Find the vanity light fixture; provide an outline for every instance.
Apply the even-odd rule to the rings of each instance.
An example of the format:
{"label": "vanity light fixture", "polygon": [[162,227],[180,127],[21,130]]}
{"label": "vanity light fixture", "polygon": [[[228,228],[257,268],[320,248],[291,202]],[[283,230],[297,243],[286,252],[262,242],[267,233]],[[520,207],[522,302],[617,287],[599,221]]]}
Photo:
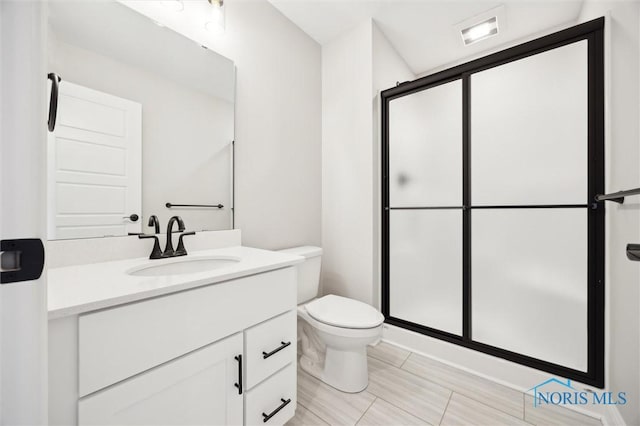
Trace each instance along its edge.
{"label": "vanity light fixture", "polygon": [[183,0],[163,0],[159,2],[163,6],[173,11],[178,12],[183,11],[184,9],[184,5],[182,1]]}
{"label": "vanity light fixture", "polygon": [[211,6],[210,9],[209,16],[205,24],[205,29],[211,33],[220,34],[224,33],[225,29],[225,19],[224,4],[224,0],[208,0]]}
{"label": "vanity light fixture", "polygon": [[461,30],[461,35],[465,45],[469,45],[492,36],[497,35],[499,30],[497,17],[494,16],[488,19]]}

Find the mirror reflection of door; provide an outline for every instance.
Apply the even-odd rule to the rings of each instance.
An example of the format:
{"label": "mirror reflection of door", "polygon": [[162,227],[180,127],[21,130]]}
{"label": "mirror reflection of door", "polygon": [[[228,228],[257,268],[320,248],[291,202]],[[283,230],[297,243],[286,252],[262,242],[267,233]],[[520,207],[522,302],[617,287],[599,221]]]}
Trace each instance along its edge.
{"label": "mirror reflection of door", "polygon": [[65,81],[60,84],[58,122],[55,132],[49,135],[48,152],[49,239],[83,238],[110,235],[125,235],[129,232],[141,232],[141,219],[131,220],[132,215],[141,216],[141,146],[142,108],[141,104]]}
{"label": "mirror reflection of door", "polygon": [[[233,174],[235,87],[235,67],[232,61],[167,28],[156,25],[144,12],[148,2],[82,1],[48,2],[47,71],[56,73],[62,78],[58,122],[54,138],[47,148],[51,149],[48,239],[69,239],[87,237],[123,236],[131,232],[154,232],[147,225],[150,216],[155,214],[164,228],[172,215],[179,215],[190,232],[233,229]],[[134,222],[127,220],[134,213],[140,218]],[[140,124],[140,108],[143,116]],[[134,120],[133,111],[138,111]]]}

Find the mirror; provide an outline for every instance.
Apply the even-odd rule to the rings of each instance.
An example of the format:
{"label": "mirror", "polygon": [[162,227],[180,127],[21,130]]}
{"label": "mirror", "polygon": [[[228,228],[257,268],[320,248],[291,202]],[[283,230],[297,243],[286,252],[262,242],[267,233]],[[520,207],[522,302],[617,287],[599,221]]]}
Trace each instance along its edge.
{"label": "mirror", "polygon": [[147,225],[150,215],[157,215],[163,228],[171,216],[180,215],[189,231],[232,229],[233,225],[233,163],[235,68],[233,62],[158,24],[119,2],[60,1],[49,4],[48,71],[60,75],[57,124],[48,141],[48,239],[61,239],[127,235],[131,233],[153,233]]}

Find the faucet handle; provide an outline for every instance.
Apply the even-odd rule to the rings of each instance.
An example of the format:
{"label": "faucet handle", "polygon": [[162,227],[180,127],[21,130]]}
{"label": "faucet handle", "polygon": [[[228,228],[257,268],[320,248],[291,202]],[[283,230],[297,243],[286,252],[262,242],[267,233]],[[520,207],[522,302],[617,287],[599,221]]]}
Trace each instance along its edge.
{"label": "faucet handle", "polygon": [[161,259],[163,254],[161,248],[160,250],[159,240],[157,236],[155,235],[139,234],[138,237],[140,239],[144,239],[153,238],[154,240],[154,245],[151,253],[149,257],[151,259]]}
{"label": "faucet handle", "polygon": [[187,236],[196,235],[196,232],[192,231],[190,232],[185,232],[180,235],[177,249],[175,251],[175,256],[182,256],[187,255],[187,252],[184,246],[183,239],[183,237]]}

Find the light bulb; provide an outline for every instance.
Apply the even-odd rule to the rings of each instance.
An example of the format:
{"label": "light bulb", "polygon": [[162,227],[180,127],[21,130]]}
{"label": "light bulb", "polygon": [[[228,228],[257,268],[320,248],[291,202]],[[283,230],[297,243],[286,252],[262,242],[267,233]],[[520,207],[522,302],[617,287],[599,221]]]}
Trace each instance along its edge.
{"label": "light bulb", "polygon": [[225,24],[224,7],[222,6],[222,2],[211,2],[210,0],[211,5],[208,19],[209,18],[205,24],[205,29],[210,32],[216,34],[220,34],[224,33],[225,28]]}
{"label": "light bulb", "polygon": [[468,45],[478,41],[489,37],[498,34],[498,26],[497,17],[492,17],[492,18],[476,24],[470,27],[461,30],[461,34],[465,45]]}

